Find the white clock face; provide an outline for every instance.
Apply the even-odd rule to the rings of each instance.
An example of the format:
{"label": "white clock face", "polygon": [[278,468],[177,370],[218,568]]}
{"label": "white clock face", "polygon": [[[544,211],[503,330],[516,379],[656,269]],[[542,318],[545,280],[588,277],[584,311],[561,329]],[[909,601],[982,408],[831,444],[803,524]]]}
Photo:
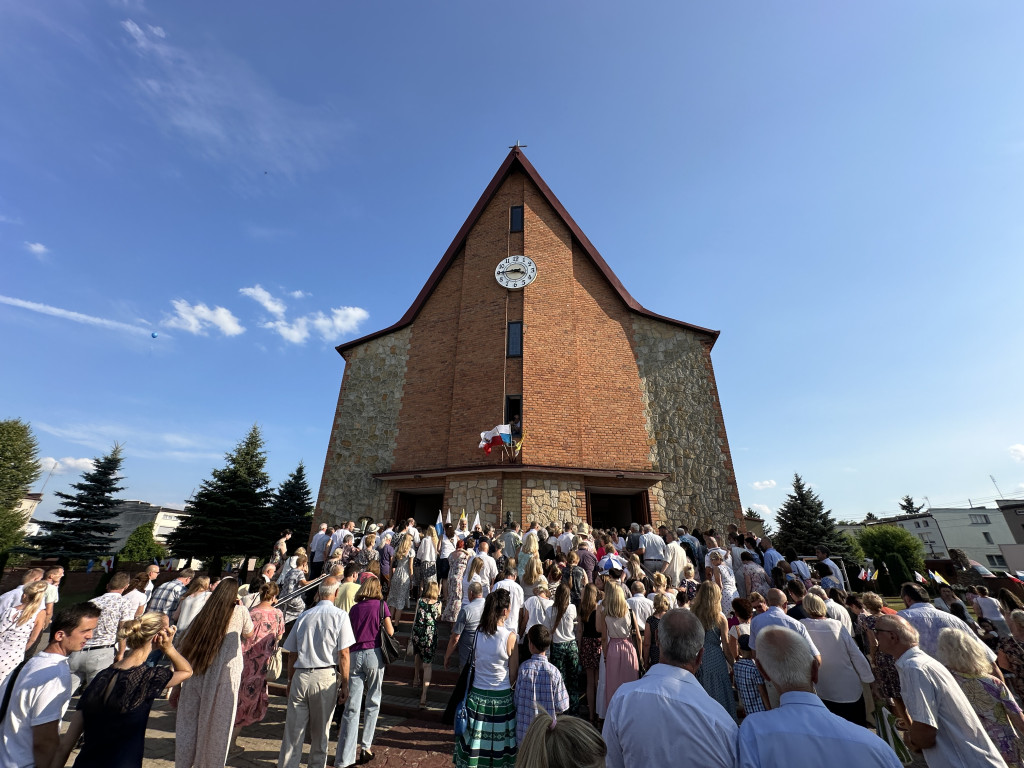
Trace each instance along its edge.
{"label": "white clock face", "polygon": [[522,289],[536,278],[537,270],[535,263],[529,257],[521,255],[514,255],[506,258],[500,262],[495,271],[495,277],[498,283],[504,287],[511,290]]}

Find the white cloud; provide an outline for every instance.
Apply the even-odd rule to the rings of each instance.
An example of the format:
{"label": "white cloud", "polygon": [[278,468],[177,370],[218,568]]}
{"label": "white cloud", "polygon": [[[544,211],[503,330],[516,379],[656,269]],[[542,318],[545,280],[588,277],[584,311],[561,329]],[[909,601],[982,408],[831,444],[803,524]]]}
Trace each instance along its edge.
{"label": "white cloud", "polygon": [[27,251],[38,258],[45,257],[50,251],[43,243],[25,241],[24,246]]}
{"label": "white cloud", "polygon": [[147,27],[151,34],[157,37],[162,39],[166,38],[166,34],[165,30],[161,27],[157,26],[147,25]]}
{"label": "white cloud", "polygon": [[84,324],[92,325],[136,333],[150,333],[150,329],[131,325],[127,323],[92,316],[43,304],[0,295],[0,303],[25,309],[39,313],[61,318]]}
{"label": "white cloud", "polygon": [[10,224],[14,224],[19,225],[23,223],[21,219],[17,217],[13,217],[1,214],[0,215],[0,223]]}
{"label": "white cloud", "polygon": [[300,299],[310,296],[311,294],[303,292],[302,290],[295,290],[287,293],[291,298]]}
{"label": "white cloud", "polygon": [[[85,446],[98,453],[107,453],[114,443],[123,444],[126,455],[138,458],[183,461],[212,460],[222,458],[223,454],[210,449],[230,446],[230,441],[197,434],[161,431],[157,424],[149,428],[106,423],[75,423],[64,425],[53,425],[43,422],[33,422],[33,427],[42,432],[79,445]],[[60,458],[61,463],[69,460]]]}
{"label": "white cloud", "polygon": [[766,505],[762,504],[749,504],[748,506],[760,514],[763,519],[768,520],[774,515],[774,511]]}
{"label": "white cloud", "polygon": [[216,328],[225,336],[236,336],[244,333],[245,329],[231,311],[221,306],[216,306],[212,309],[202,302],[191,306],[187,300],[177,299],[171,301],[176,313],[173,317],[165,318],[164,325],[174,328],[178,328],[196,335],[205,335],[208,328],[212,326]]}
{"label": "white cloud", "polygon": [[142,104],[150,110],[153,122],[160,127],[173,131],[188,140],[204,158],[234,165],[250,176],[264,177],[266,173],[290,177],[302,172],[320,170],[331,161],[340,140],[350,129],[348,122],[340,118],[327,106],[310,106],[291,101],[278,93],[270,82],[256,72],[243,60],[211,46],[201,50],[190,50],[170,44],[154,27],[147,31],[129,18],[120,23],[130,39],[127,44],[139,56],[131,74]]}
{"label": "white cloud", "polygon": [[51,457],[44,457],[39,460],[44,475],[52,471],[54,475],[79,474],[91,470],[95,464],[93,458],[80,458],[66,457],[59,459]]}
{"label": "white cloud", "polygon": [[1024,444],[1019,443],[1010,446],[1008,450],[1011,456],[1015,461],[1024,462]]}
{"label": "white cloud", "polygon": [[760,490],[775,488],[777,484],[775,480],[768,479],[770,480],[758,481],[752,482],[752,485],[755,489]]}
{"label": "white cloud", "polygon": [[269,312],[279,318],[283,318],[287,308],[286,304],[281,300],[276,298],[258,284],[252,287],[246,287],[239,289],[240,293],[253,299],[259,303]]}
{"label": "white cloud", "polygon": [[368,311],[358,307],[339,307],[331,310],[329,316],[319,311],[303,316],[291,322],[283,319],[266,323],[262,327],[274,330],[284,339],[290,343],[303,344],[312,332],[317,332],[326,342],[337,342],[342,337],[356,331],[361,323],[369,317]]}

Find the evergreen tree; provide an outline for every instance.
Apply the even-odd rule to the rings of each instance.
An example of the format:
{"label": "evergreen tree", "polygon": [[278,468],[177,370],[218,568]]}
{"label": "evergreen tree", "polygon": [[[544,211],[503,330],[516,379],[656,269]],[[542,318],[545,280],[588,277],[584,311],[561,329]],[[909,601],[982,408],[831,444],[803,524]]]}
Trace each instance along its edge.
{"label": "evergreen tree", "polygon": [[813,554],[816,547],[820,545],[827,546],[834,556],[842,557],[847,566],[859,562],[858,554],[851,546],[851,539],[838,531],[831,510],[826,510],[823,503],[814,491],[806,486],[799,474],[795,474],[792,491],[775,516],[779,528],[774,543],[778,549],[783,550],[788,547],[794,547],[799,555]]}
{"label": "evergreen tree", "polygon": [[28,424],[18,419],[0,420],[0,573],[6,562],[9,550],[21,543],[23,536],[24,516],[18,509],[21,501],[42,473],[38,459],[38,444]]}
{"label": "evergreen tree", "polygon": [[924,508],[925,504],[915,505],[913,497],[910,495],[905,495],[900,501],[899,506],[903,513],[904,514],[917,514]]}
{"label": "evergreen tree", "polygon": [[66,567],[71,558],[98,559],[114,553],[116,525],[113,520],[118,514],[116,507],[122,502],[114,495],[125,488],[120,483],[123,478],[119,474],[123,459],[121,445],[115,445],[111,452],[96,460],[92,469],[83,473],[81,482],[71,484],[76,493],[54,492],[63,502],[63,507],[56,512],[57,521],[41,523],[41,533],[31,540],[43,557],[56,557]]}
{"label": "evergreen tree", "polygon": [[873,513],[869,512],[865,517],[863,521],[862,521],[865,525],[869,523],[878,521],[880,519]]}
{"label": "evergreen tree", "polygon": [[297,467],[279,487],[274,494],[270,510],[272,523],[277,526],[277,530],[291,529],[295,534],[289,541],[289,551],[293,552],[300,546],[304,545],[311,527],[313,504],[311,492],[306,479],[304,464],[301,460]]}
{"label": "evergreen tree", "polygon": [[179,557],[203,559],[212,575],[221,574],[224,556],[248,555],[270,550],[277,533],[268,515],[271,494],[269,477],[265,471],[266,457],[263,440],[258,425],[254,425],[235,450],[225,455],[226,466],[212,471],[210,479],[204,481],[184,511],[189,515],[167,538],[168,547]]}
{"label": "evergreen tree", "polygon": [[119,555],[122,561],[130,563],[150,563],[153,559],[162,560],[167,556],[166,548],[155,540],[153,533],[155,523],[151,522],[142,525],[135,529],[129,536]]}

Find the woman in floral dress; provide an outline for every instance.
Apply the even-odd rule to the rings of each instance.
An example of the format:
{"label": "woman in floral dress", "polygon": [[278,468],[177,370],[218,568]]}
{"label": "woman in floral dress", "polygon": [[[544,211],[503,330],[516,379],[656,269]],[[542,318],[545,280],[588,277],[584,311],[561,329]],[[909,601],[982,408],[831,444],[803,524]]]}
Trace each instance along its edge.
{"label": "woman in floral dress", "polygon": [[457,619],[462,603],[462,594],[463,578],[467,564],[470,559],[470,553],[464,549],[464,540],[458,540],[455,551],[449,556],[450,568],[447,583],[447,592],[441,617],[441,621],[454,623]]}
{"label": "woman in floral dress", "polygon": [[425,708],[432,672],[432,662],[436,650],[437,640],[436,623],[441,613],[441,604],[438,599],[439,589],[437,581],[428,581],[423,586],[423,594],[418,603],[413,626],[411,642],[415,655],[415,669],[413,685],[414,689],[422,682],[422,690],[420,700],[420,707]]}
{"label": "woman in floral dress", "polygon": [[983,647],[966,633],[958,629],[948,628],[940,632],[938,642],[938,660],[947,667],[961,688],[989,736],[1009,768],[1024,768],[1024,745],[1021,738],[1024,734],[1024,719],[1020,708],[1004,682],[990,674],[991,667]]}
{"label": "woman in floral dress", "polygon": [[255,632],[242,642],[243,667],[232,740],[232,752],[239,750],[236,741],[241,728],[262,721],[268,709],[267,675],[269,662],[276,652],[285,630],[283,611],[273,606],[280,589],[275,582],[269,582],[262,586],[259,593],[260,603],[249,611]]}
{"label": "woman in floral dress", "polygon": [[404,534],[398,544],[392,562],[392,574],[387,602],[392,614],[392,622],[396,627],[400,624],[403,612],[407,607],[412,579],[414,552],[412,546],[413,538],[411,534]]}
{"label": "woman in floral dress", "polygon": [[998,663],[1001,668],[1012,673],[1010,684],[1019,702],[1024,700],[1024,610],[1013,610],[1007,619],[1011,634],[1007,637],[1000,638],[998,642]]}

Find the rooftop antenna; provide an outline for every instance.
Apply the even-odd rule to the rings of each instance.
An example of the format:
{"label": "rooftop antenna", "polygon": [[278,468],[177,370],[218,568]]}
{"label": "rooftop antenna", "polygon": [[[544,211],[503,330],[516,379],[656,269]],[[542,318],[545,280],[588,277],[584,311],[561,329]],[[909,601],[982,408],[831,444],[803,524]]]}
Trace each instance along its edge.
{"label": "rooftop antenna", "polygon": [[925,496],[923,497],[925,499],[928,504],[929,511],[932,507],[932,503],[930,501],[929,497]]}
{"label": "rooftop antenna", "polygon": [[1004,498],[1002,493],[998,486],[994,477],[990,474],[989,476],[998,493],[1000,498]]}
{"label": "rooftop antenna", "polygon": [[59,463],[55,461],[48,474],[39,492],[42,494],[44,492],[47,485],[55,470]]}

